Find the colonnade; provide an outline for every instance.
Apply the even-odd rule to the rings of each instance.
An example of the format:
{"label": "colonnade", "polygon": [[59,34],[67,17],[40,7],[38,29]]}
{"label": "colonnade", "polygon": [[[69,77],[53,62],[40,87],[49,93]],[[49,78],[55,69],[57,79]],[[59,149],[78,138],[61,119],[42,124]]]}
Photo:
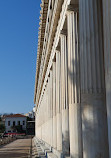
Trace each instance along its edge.
{"label": "colonnade", "polygon": [[111,34],[111,20],[110,16],[111,10],[111,0],[107,0],[102,2],[102,0],[80,0],[74,4],[67,9],[65,22],[67,26],[63,26],[61,33],[59,37],[59,41],[58,45],[61,45],[56,49],[55,53],[44,90],[41,96],[39,101],[39,105],[37,109],[36,118],[36,136],[48,144],[53,148],[59,152],[64,156],[68,155],[72,158],[111,158],[111,72],[111,57],[110,53],[111,49]]}

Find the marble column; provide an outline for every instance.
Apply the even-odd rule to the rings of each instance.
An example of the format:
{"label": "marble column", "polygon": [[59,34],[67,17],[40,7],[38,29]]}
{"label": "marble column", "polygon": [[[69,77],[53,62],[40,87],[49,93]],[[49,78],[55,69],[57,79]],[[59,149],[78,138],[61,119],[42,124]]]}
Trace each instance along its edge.
{"label": "marble column", "polygon": [[111,158],[111,0],[103,0],[103,13],[104,29],[104,49],[105,65],[105,72],[106,88],[106,97],[107,111],[108,127],[108,132],[109,142],[109,146],[110,158]]}
{"label": "marble column", "polygon": [[36,108],[35,115],[35,137],[37,137],[37,110]]}
{"label": "marble column", "polygon": [[56,148],[57,146],[57,126],[56,113],[56,63],[57,62],[53,61],[52,69],[53,75],[53,147]]}
{"label": "marble column", "polygon": [[68,81],[67,66],[68,68],[67,61],[67,40],[66,35],[62,34],[61,35],[60,37],[61,41],[61,100],[62,116],[62,150],[64,155],[68,155],[69,153],[69,113],[68,98]]}
{"label": "marble column", "polygon": [[49,92],[48,88],[49,84],[48,86],[48,81],[47,79],[46,86],[46,91],[45,96],[46,94],[46,113],[45,124],[45,128],[46,132],[45,133],[46,141],[49,145],[49,137],[50,137],[49,132],[49,128],[48,125],[49,127],[49,123],[48,120],[49,122],[49,117],[48,116],[49,112],[48,99],[48,92]]}
{"label": "marble column", "polygon": [[80,0],[79,11],[80,15],[79,20],[80,18],[80,61],[81,69],[80,67],[81,73],[81,96],[82,118],[82,125],[83,147],[83,157],[86,158],[109,158],[108,144],[107,129],[107,119],[106,108],[105,95],[104,74],[103,50],[103,44],[102,27],[101,0]]}
{"label": "marble column", "polygon": [[68,75],[69,99],[69,115],[70,133],[70,157],[73,158],[82,158],[82,122],[81,113],[80,94],[80,59],[78,47],[78,12],[78,8],[75,8],[75,11],[74,11],[69,10],[67,13],[67,17],[68,35]]}
{"label": "marble column", "polygon": [[48,139],[48,144],[51,145],[50,139],[51,133],[51,131],[49,129],[51,128],[50,121],[50,74],[49,72],[48,79],[48,130],[49,134]]}
{"label": "marble column", "polygon": [[53,80],[52,69],[51,67],[50,74],[50,106],[49,104],[50,108],[50,134],[51,132],[50,139],[50,145],[53,146]]}
{"label": "marble column", "polygon": [[57,149],[58,151],[62,151],[62,117],[61,110],[60,95],[60,65],[61,67],[60,62],[60,51],[56,51],[56,108],[57,122]]}

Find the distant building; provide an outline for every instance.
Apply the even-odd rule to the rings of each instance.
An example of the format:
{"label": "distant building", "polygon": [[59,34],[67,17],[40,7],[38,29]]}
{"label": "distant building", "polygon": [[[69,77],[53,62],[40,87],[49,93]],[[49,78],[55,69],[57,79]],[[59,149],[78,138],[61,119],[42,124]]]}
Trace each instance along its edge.
{"label": "distant building", "polygon": [[25,114],[25,116],[33,119],[35,118],[35,106],[32,111]]}
{"label": "distant building", "polygon": [[21,127],[21,129],[25,131],[26,129],[26,116],[19,114],[14,114],[12,115],[7,115],[5,118],[5,123],[6,133],[10,133],[17,132],[17,130],[13,127],[17,127],[17,126]]}
{"label": "distant building", "polygon": [[35,108],[34,106],[32,111],[25,114],[26,117],[28,117],[27,120],[27,124],[26,131],[27,135],[35,135]]}
{"label": "distant building", "polygon": [[33,121],[27,121],[27,129],[26,132],[27,130],[27,135],[35,135],[35,120],[31,120]]}
{"label": "distant building", "polygon": [[33,118],[34,116],[33,117],[33,112],[29,112],[25,114],[26,117]]}

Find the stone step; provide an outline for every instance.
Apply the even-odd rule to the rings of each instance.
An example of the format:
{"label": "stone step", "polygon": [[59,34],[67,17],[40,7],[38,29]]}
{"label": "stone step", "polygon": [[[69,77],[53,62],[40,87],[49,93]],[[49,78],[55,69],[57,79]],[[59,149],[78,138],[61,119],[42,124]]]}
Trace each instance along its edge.
{"label": "stone step", "polygon": [[44,145],[45,144],[36,138],[34,139],[33,140],[33,145],[35,156],[35,158],[47,158],[45,157],[50,158],[59,158],[53,153],[52,153],[50,149]]}
{"label": "stone step", "polygon": [[55,154],[51,153],[47,153],[47,158],[58,158]]}
{"label": "stone step", "polygon": [[50,150],[45,150],[45,155],[47,156],[48,153],[52,153],[51,152]]}

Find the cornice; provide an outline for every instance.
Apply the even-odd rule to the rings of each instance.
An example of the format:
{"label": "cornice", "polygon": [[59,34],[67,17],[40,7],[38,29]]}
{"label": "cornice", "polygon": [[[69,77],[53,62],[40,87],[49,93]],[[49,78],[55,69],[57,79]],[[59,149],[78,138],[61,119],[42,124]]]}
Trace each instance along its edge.
{"label": "cornice", "polygon": [[40,21],[39,23],[40,27],[39,25],[38,41],[38,47],[37,54],[36,69],[35,84],[35,89],[34,100],[34,104],[36,101],[36,95],[37,91],[38,77],[40,68],[41,58],[43,46],[45,31],[46,21],[47,17],[48,7],[49,0],[42,0],[42,2],[40,6],[41,6],[40,17],[39,16]]}

